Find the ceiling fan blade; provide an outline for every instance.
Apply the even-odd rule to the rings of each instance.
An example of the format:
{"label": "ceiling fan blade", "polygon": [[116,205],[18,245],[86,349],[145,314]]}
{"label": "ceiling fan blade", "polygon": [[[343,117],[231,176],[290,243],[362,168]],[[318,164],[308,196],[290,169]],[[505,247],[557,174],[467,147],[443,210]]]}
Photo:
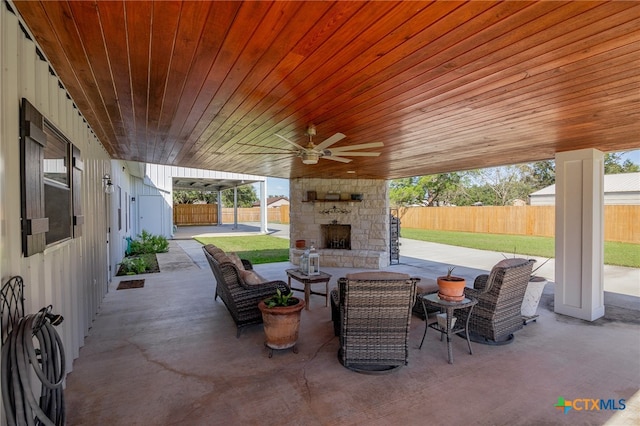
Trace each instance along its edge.
{"label": "ceiling fan blade", "polygon": [[370,143],[366,143],[347,146],[336,147],[331,150],[334,152],[343,151],[347,151],[372,148],[376,148],[384,146],[385,145],[381,142],[374,142]]}
{"label": "ceiling fan blade", "polygon": [[291,151],[287,152],[264,152],[244,153],[238,153],[238,155],[283,155],[287,156],[290,155],[294,156],[297,155],[297,152]]}
{"label": "ceiling fan blade", "polygon": [[305,148],[302,146],[296,143],[289,140],[289,139],[278,134],[275,134],[275,137],[276,136],[288,143],[296,147],[296,148],[304,150]]}
{"label": "ceiling fan blade", "polygon": [[321,158],[345,163],[349,163],[353,160],[345,158],[334,156],[322,156]]}
{"label": "ceiling fan blade", "polygon": [[337,133],[332,136],[326,139],[315,147],[318,150],[322,150],[329,147],[330,146],[337,142],[346,137],[343,133]]}
{"label": "ceiling fan blade", "polygon": [[270,149],[283,151],[283,153],[295,153],[298,151],[288,148],[284,148],[267,146],[243,143],[235,143],[238,145],[254,147],[265,149]]}
{"label": "ceiling fan blade", "polygon": [[330,150],[330,151],[332,155],[347,156],[352,156],[371,157],[375,157],[380,156],[381,152],[353,152],[339,151],[337,152],[333,150]]}

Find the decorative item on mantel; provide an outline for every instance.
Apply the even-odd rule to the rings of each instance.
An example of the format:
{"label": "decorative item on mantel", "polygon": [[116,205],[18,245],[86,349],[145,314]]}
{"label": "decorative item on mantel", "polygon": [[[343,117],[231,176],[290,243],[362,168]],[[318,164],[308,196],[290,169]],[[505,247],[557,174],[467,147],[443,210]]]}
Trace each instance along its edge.
{"label": "decorative item on mantel", "polygon": [[343,208],[338,208],[334,205],[332,208],[328,208],[320,211],[319,213],[322,214],[346,214],[351,213],[351,211]]}
{"label": "decorative item on mantel", "polygon": [[327,192],[325,196],[325,200],[330,201],[335,201],[340,200],[340,193],[334,192]]}

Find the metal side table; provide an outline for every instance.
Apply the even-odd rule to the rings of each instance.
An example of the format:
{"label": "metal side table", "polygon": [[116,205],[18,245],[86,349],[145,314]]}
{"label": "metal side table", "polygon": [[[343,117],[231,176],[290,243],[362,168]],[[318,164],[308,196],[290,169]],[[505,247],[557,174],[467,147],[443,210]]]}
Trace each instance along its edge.
{"label": "metal side table", "polygon": [[[442,327],[438,322],[428,324],[425,317],[425,329],[421,343],[419,348],[421,349],[426,335],[427,329],[432,328],[441,333],[441,340],[444,333],[447,337],[448,362],[453,365],[453,356],[451,342],[451,336],[458,333],[465,332],[467,342],[470,354],[472,354],[468,329],[469,319],[474,306],[479,302],[474,298],[466,298],[459,302],[452,302],[440,299],[437,293],[421,295],[421,301],[423,305],[424,312],[427,312],[427,304],[439,308],[441,312],[446,312],[446,327]],[[457,323],[452,328],[452,319],[455,310],[469,308],[464,325]]]}

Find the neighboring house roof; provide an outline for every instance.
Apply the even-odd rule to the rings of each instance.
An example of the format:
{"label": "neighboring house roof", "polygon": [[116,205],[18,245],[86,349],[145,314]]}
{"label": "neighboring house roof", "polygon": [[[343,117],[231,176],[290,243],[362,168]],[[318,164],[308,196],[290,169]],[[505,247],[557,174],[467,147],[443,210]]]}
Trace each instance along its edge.
{"label": "neighboring house roof", "polygon": [[[268,197],[267,200],[267,206],[270,206],[281,201],[285,202],[280,204],[287,204],[288,206],[289,202],[289,201],[287,197],[283,196],[277,196],[275,197]],[[260,202],[258,201],[253,204],[254,208],[260,206]]]}
{"label": "neighboring house roof", "polygon": [[[603,181],[603,190],[605,197],[605,204],[639,204],[640,200],[640,172],[605,175]],[[555,197],[555,184],[536,191],[530,195],[531,204],[552,204]]]}
{"label": "neighboring house roof", "polygon": [[[634,173],[628,173],[605,175],[603,183],[604,185],[603,189],[605,193],[620,192],[635,192],[640,191],[640,172],[636,172]],[[544,195],[555,195],[555,183],[531,194],[531,196]]]}
{"label": "neighboring house roof", "polygon": [[604,193],[617,192],[635,192],[640,191],[640,171],[635,173],[630,173],[607,175],[604,176]]}

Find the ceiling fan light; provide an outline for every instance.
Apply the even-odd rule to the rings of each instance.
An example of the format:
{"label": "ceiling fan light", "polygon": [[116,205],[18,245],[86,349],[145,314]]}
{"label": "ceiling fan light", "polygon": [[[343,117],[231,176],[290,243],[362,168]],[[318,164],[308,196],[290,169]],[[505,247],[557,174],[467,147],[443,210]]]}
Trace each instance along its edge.
{"label": "ceiling fan light", "polygon": [[319,154],[315,152],[303,152],[301,156],[303,164],[317,164],[317,163],[319,159]]}

